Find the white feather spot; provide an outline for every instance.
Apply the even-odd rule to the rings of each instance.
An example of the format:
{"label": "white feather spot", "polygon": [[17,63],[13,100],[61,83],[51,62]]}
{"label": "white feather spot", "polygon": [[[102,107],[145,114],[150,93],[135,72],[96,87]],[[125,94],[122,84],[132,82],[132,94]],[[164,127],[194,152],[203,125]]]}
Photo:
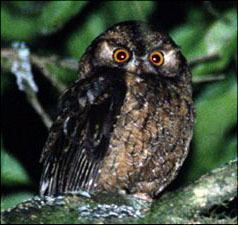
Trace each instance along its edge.
{"label": "white feather spot", "polygon": [[86,98],[79,98],[78,101],[81,106],[84,107],[86,106]]}
{"label": "white feather spot", "polygon": [[94,102],[95,98],[91,90],[90,89],[87,93],[87,97],[88,97],[90,103],[92,104]]}

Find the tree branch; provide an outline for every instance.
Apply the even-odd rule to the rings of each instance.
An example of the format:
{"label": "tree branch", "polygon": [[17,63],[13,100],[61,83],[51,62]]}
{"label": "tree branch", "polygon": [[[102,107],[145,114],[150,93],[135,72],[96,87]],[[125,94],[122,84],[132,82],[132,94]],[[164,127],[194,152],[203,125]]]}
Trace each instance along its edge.
{"label": "tree branch", "polygon": [[[174,193],[169,193],[165,195],[158,201],[154,204],[153,208],[157,209],[155,212],[148,214],[144,220],[148,220],[149,223],[183,223],[187,224],[196,223],[203,223],[206,219],[212,222],[218,223],[219,220],[216,218],[205,218],[204,214],[210,210],[213,206],[225,204],[225,202],[228,202],[234,199],[237,195],[237,160],[234,160],[222,167],[214,170],[211,172],[203,176],[198,180],[192,184],[186,187],[181,189]],[[227,219],[231,220],[231,218],[227,218]]]}
{"label": "tree branch", "polygon": [[204,75],[201,77],[193,77],[192,80],[193,84],[199,84],[204,83],[217,81],[224,80],[225,78],[225,74],[220,74],[216,75]]}
{"label": "tree branch", "polygon": [[209,210],[216,206],[224,205],[228,202],[232,201],[237,195],[237,160],[234,160],[220,168],[216,169],[202,177],[193,183],[174,192],[164,193],[160,199],[156,200],[152,203],[137,199],[132,196],[109,194],[111,193],[95,193],[90,196],[87,192],[81,192],[72,194],[68,194],[54,198],[45,197],[43,198],[36,197],[31,200],[24,202],[9,210],[2,212],[2,222],[10,224],[25,223],[78,223],[120,223],[124,224],[128,223],[139,224],[195,224],[212,223],[216,224],[223,223],[236,223],[236,218],[230,218],[227,216],[220,217],[220,215],[209,214]]}
{"label": "tree branch", "polygon": [[43,123],[46,127],[48,130],[51,127],[52,123],[52,121],[50,117],[45,111],[43,107],[39,101],[37,97],[36,93],[30,90],[26,90],[25,92],[27,97],[28,102],[29,102],[36,112],[40,117]]}
{"label": "tree branch", "polygon": [[213,54],[207,55],[198,57],[190,60],[188,64],[189,64],[190,67],[193,67],[199,64],[200,64],[212,61],[219,59],[219,54],[215,53]]}
{"label": "tree branch", "polygon": [[[49,64],[55,65],[59,65],[64,68],[72,69],[73,70],[77,70],[77,68],[78,64],[76,60],[66,60],[68,59],[61,60],[56,56],[47,57],[39,56],[35,54],[31,54],[30,56],[30,60],[32,64],[36,66],[42,73],[42,74],[45,78],[51,82],[51,83],[58,91],[60,94],[66,87],[66,86],[58,80],[51,74],[47,68]],[[13,49],[7,48],[1,49],[1,66],[2,68],[8,71],[12,70],[11,69],[11,62],[12,62],[17,58],[17,54],[16,53]],[[4,60],[6,62],[2,62]]]}
{"label": "tree branch", "polygon": [[[30,65],[29,58],[30,56],[32,60],[32,58],[27,48],[18,46],[19,49],[5,49],[1,50],[1,67],[15,74],[17,81],[18,87],[20,90],[25,92],[28,101],[36,112],[40,117],[44,125],[49,129],[52,123],[52,121],[50,117],[44,109],[42,105],[38,99],[37,94],[38,88],[33,79]],[[3,60],[7,60],[7,62],[2,62]],[[34,55],[33,58],[34,60]]]}

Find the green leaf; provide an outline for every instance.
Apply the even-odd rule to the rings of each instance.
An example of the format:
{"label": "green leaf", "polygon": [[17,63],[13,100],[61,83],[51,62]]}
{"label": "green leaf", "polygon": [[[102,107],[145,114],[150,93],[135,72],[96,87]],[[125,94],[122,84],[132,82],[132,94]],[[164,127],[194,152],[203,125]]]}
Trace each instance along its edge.
{"label": "green leaf", "polygon": [[67,49],[69,53],[72,57],[79,58],[80,58],[92,41],[93,40],[106,28],[104,22],[99,15],[95,13],[95,14],[89,16],[88,19],[85,24],[72,34],[68,40],[68,44]]}
{"label": "green leaf", "polygon": [[21,192],[19,193],[15,193],[10,195],[4,196],[1,197],[1,209],[3,210],[7,210],[5,209],[11,208],[15,206],[19,203],[20,203],[25,200],[27,200],[33,197],[34,196],[33,193],[27,192]]}
{"label": "green leaf", "polygon": [[30,40],[35,37],[36,37],[37,33],[37,28],[35,24],[35,21],[30,18],[22,16],[15,16],[11,14],[10,13],[5,7],[1,7],[1,38],[12,41],[16,40],[21,41],[25,41]]}
{"label": "green leaf", "polygon": [[193,58],[194,56],[199,55],[203,55],[204,49],[200,48],[202,47],[196,49],[195,51],[191,51],[191,49],[194,49],[195,44],[193,43],[199,43],[202,38],[204,34],[204,32],[203,27],[195,26],[190,24],[186,24],[182,26],[180,26],[175,30],[171,32],[171,35],[172,37],[175,41],[177,45],[179,45],[184,55],[188,60]]}
{"label": "green leaf", "polygon": [[152,1],[108,1],[104,3],[101,17],[102,16],[107,24],[107,26],[110,26],[114,24],[122,21],[131,20],[147,20],[149,16],[152,12],[155,5],[156,4]]}
{"label": "green leaf", "polygon": [[176,44],[180,46],[183,53],[188,60],[191,59],[196,56],[199,55],[199,56],[204,54],[204,47],[200,44],[206,32],[207,26],[207,21],[205,20],[206,16],[205,12],[195,8],[189,11],[188,15],[186,20],[187,22],[179,26],[178,26],[170,32],[171,37],[175,40]]}
{"label": "green leaf", "polygon": [[88,1],[52,1],[47,3],[47,4],[44,8],[40,17],[38,21],[39,26],[41,30],[41,33],[46,34],[44,35],[49,34],[53,32],[55,32],[60,28],[70,19],[78,13],[80,12],[83,7],[87,2]]}
{"label": "green leaf", "polygon": [[237,157],[237,137],[235,136],[232,137],[229,137],[227,141],[225,142],[224,147],[224,148],[220,150],[222,151],[219,151],[220,157],[219,155],[218,159],[219,157],[218,162],[221,164]]}
{"label": "green leaf", "polygon": [[41,11],[44,6],[45,6],[46,2],[34,1],[7,1],[9,2],[4,2],[3,5],[5,5],[10,9],[11,13],[18,16],[20,15],[28,17],[29,16],[38,16],[40,11]]}
{"label": "green leaf", "polygon": [[224,14],[225,15],[211,25],[199,46],[203,50],[203,55],[207,55],[217,53],[221,58],[213,62],[205,63],[201,64],[194,68],[193,73],[197,75],[202,75],[214,73],[223,69],[227,66],[232,59],[234,59],[234,54],[236,54],[237,44],[237,14],[236,10],[232,9]]}
{"label": "green leaf", "polygon": [[20,163],[12,156],[4,150],[2,148],[1,153],[1,182],[2,184],[10,186],[11,185],[17,185],[28,184],[31,182],[27,173]]}
{"label": "green leaf", "polygon": [[236,154],[236,149],[232,147],[234,144],[228,148],[228,143],[232,140],[227,141],[226,135],[230,129],[234,127],[237,122],[237,84],[234,78],[234,74],[230,74],[230,78],[221,85],[220,83],[210,85],[196,101],[196,121],[193,142],[193,147],[191,168],[188,171],[188,178],[193,180],[209,170],[214,168],[225,162],[229,159],[233,159]]}

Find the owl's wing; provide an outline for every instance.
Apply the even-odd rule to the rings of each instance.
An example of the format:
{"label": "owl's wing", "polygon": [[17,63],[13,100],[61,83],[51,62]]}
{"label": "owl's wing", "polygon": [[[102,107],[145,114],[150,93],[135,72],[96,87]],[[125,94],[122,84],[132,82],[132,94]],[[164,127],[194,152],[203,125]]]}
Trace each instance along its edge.
{"label": "owl's wing", "polygon": [[93,189],[96,180],[98,176],[100,165],[107,151],[113,126],[116,121],[116,116],[119,112],[125,95],[125,86],[122,81],[108,76],[93,76],[93,78],[88,78],[84,80],[80,80],[64,93],[60,100],[58,115],[50,130],[49,136],[42,153],[41,161],[43,164],[43,171],[40,186],[40,195],[54,195],[59,193],[75,191],[81,189],[89,191]]}

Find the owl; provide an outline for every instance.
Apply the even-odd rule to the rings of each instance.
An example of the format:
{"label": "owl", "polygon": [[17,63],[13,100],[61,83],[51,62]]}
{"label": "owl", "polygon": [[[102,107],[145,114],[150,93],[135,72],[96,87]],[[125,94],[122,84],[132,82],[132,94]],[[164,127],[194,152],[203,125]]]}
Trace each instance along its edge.
{"label": "owl", "polygon": [[143,22],[135,21],[129,21],[114,25],[94,40],[83,55],[79,64],[79,79],[63,93],[59,100],[57,116],[50,130],[48,138],[44,147],[41,159],[43,170],[40,185],[40,195],[54,196],[58,194],[83,190],[91,192],[102,191],[130,194],[152,199],[158,195],[176,176],[188,153],[194,122],[194,115],[191,82],[191,75],[186,61],[179,48],[168,35]]}

